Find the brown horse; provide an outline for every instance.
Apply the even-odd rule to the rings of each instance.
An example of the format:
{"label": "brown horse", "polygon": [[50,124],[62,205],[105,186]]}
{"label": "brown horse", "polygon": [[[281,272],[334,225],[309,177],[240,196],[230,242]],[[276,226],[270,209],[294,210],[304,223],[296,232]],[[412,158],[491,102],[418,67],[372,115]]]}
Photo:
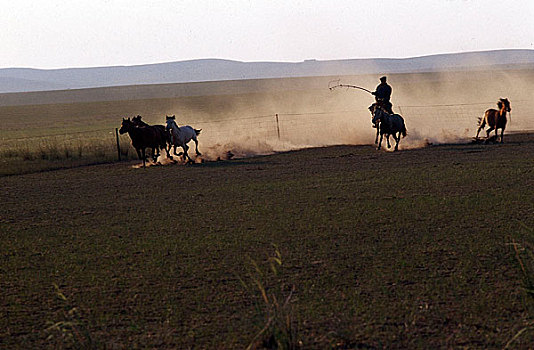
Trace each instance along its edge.
{"label": "brown horse", "polygon": [[157,159],[155,152],[161,143],[161,139],[156,129],[154,128],[141,127],[137,127],[129,118],[125,119],[123,118],[120,130],[119,131],[120,134],[128,133],[132,141],[132,145],[135,149],[137,153],[139,158],[143,160],[143,167],[146,167],[146,148],[152,148],[152,157],[155,163]]}
{"label": "brown horse", "polygon": [[491,131],[495,130],[495,139],[498,135],[498,129],[501,129],[501,135],[500,139],[503,144],[503,135],[507,122],[507,118],[506,116],[507,112],[511,112],[510,101],[506,98],[500,98],[497,104],[499,110],[493,109],[488,109],[485,113],[484,117],[480,119],[479,127],[476,135],[475,139],[478,139],[479,132],[483,129],[486,124],[490,125],[486,132],[487,134],[487,141],[491,132]]}
{"label": "brown horse", "polygon": [[[158,135],[160,139],[159,146],[160,148],[165,149],[168,158],[172,158],[169,153],[171,146],[171,137],[169,132],[165,128],[165,126],[161,125],[150,125],[143,121],[142,120],[142,116],[138,115],[132,118],[132,122],[135,126],[140,127],[155,128]],[[157,154],[156,157],[160,156],[159,148],[156,151]]]}

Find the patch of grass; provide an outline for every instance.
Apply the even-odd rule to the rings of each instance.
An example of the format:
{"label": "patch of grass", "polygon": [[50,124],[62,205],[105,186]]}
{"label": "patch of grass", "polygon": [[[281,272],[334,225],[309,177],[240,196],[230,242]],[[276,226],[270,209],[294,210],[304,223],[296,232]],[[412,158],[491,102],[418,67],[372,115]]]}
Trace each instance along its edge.
{"label": "patch of grass", "polygon": [[255,305],[256,310],[262,320],[261,329],[253,338],[247,349],[256,349],[261,344],[262,347],[269,349],[280,349],[291,350],[300,348],[301,343],[298,339],[298,327],[292,300],[296,287],[294,284],[288,284],[282,277],[282,269],[283,265],[282,256],[277,246],[273,244],[274,248],[274,255],[268,256],[266,266],[262,266],[255,260],[249,257],[249,261],[251,268],[248,273],[247,282],[240,278],[241,283],[249,293],[253,294],[254,290],[259,293],[260,301],[256,300]]}
{"label": "patch of grass", "polygon": [[[77,137],[69,136],[38,138],[7,143],[0,154],[0,161],[3,165],[0,171],[0,176],[5,175],[10,175],[77,166],[87,164],[104,163],[112,161],[117,161],[117,150],[114,138],[108,133],[98,133],[88,138],[81,134]],[[130,152],[131,145],[127,136],[120,138],[121,154],[121,160],[126,160],[135,159],[135,152]]]}
{"label": "patch of grass", "polygon": [[45,331],[48,335],[47,340],[56,344],[56,347],[63,348],[68,348],[72,347],[78,349],[96,349],[97,346],[87,327],[86,322],[79,308],[73,305],[61,290],[57,284],[53,284],[54,286],[57,299],[61,304],[61,320],[57,321],[49,321]]}
{"label": "patch of grass", "polygon": [[510,245],[513,249],[514,253],[522,278],[522,288],[525,294],[526,298],[525,302],[528,306],[529,314],[529,318],[526,323],[507,343],[504,348],[506,349],[510,348],[513,344],[520,341],[522,336],[528,332],[534,331],[534,229],[531,228],[523,224],[521,224],[524,233],[520,238],[520,243],[516,242],[515,238]]}

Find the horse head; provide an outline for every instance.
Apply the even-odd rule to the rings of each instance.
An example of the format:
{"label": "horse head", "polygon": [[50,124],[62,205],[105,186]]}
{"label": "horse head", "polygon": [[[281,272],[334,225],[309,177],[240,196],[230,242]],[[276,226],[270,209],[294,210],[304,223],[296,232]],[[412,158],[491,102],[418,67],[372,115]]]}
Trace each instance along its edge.
{"label": "horse head", "polygon": [[506,98],[500,98],[497,104],[500,110],[501,109],[504,107],[507,112],[511,112],[511,110],[510,101]]}
{"label": "horse head", "polygon": [[174,128],[177,128],[177,125],[175,121],[175,115],[171,116],[167,116],[166,114],[166,128],[164,128],[168,131]]}
{"label": "horse head", "polygon": [[138,115],[137,116],[132,118],[132,123],[136,126],[148,126],[148,124],[142,121],[142,116]]}
{"label": "horse head", "polygon": [[121,134],[123,134],[127,132],[133,127],[135,127],[134,123],[129,119],[131,118],[123,118],[121,125],[121,129],[120,127],[119,132]]}
{"label": "horse head", "polygon": [[383,117],[385,112],[375,103],[369,107],[369,111],[370,110],[373,117],[372,119],[372,123],[375,124],[379,122],[380,122]]}

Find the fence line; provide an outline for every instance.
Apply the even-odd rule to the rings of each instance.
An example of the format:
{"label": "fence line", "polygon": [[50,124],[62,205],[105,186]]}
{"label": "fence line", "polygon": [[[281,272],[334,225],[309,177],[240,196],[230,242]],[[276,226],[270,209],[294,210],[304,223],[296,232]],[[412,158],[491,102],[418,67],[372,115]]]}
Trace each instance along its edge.
{"label": "fence line", "polygon": [[[398,105],[398,107],[407,107],[413,108],[434,107],[445,107],[466,106],[487,105],[492,105],[496,103],[496,101],[490,101],[492,102],[488,102],[466,103],[444,104],[440,104],[418,105]],[[533,101],[527,100],[514,100],[514,103],[525,102],[531,102]]]}
{"label": "fence line", "polygon": [[66,133],[50,134],[32,136],[13,138],[2,138],[1,140],[2,142],[17,141],[27,140],[34,139],[47,138],[73,135],[84,134],[102,132],[107,132],[112,133],[114,129],[110,129],[106,128],[107,129],[101,129],[85,131],[70,132]]}
{"label": "fence line", "polygon": [[[302,113],[277,113],[265,115],[261,115],[248,117],[227,119],[216,120],[194,121],[194,124],[206,124],[223,123],[235,121],[251,120],[269,118],[276,118],[276,116],[295,116],[318,115],[322,115],[344,113],[348,113],[357,112],[356,110],[348,111],[318,112]],[[18,141],[44,138],[59,137],[64,136],[86,134],[91,133],[106,132],[113,133],[115,128],[107,128],[105,129],[100,129],[85,131],[75,131],[66,133],[46,134],[41,135],[20,137],[12,138],[4,138],[0,139],[1,142]]]}
{"label": "fence line", "polygon": [[[218,125],[230,122],[241,122],[242,129],[249,130],[253,128],[263,136],[281,139],[281,134],[288,135],[300,130],[313,128],[315,124],[321,121],[321,116],[350,114],[361,115],[368,111],[362,109],[356,110],[346,110],[298,113],[278,113],[237,118],[213,120],[190,121],[195,125]],[[396,107],[406,119],[418,121],[421,130],[427,129],[437,122],[452,121],[458,121],[455,126],[466,126],[475,114],[475,108],[465,108],[467,107],[494,104],[494,102],[477,102],[473,103],[441,104],[417,105],[397,105]],[[80,131],[12,138],[0,138],[0,144],[35,139],[42,139],[105,132],[112,135],[116,133],[116,128],[109,128],[86,131]],[[523,100],[515,100],[519,105],[515,110],[528,111],[533,101]],[[219,127],[209,133],[214,136],[227,135],[229,131]],[[525,130],[532,130],[534,126],[532,121],[524,119],[521,128]],[[478,106],[476,112],[479,116],[483,114],[482,110],[478,111]],[[333,119],[323,119],[327,124]],[[465,107],[453,110],[453,107]],[[429,109],[424,112],[424,108]],[[340,120],[335,121],[339,124]],[[299,118],[304,116],[308,118]]]}

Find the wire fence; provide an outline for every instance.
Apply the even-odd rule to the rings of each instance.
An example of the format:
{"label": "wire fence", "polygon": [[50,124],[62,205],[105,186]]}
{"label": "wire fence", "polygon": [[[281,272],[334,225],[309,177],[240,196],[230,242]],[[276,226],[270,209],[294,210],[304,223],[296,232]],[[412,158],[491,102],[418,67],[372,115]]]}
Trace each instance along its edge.
{"label": "wire fence", "polygon": [[[479,119],[483,117],[486,110],[492,105],[497,109],[495,102],[491,103],[485,102],[479,102],[475,103],[449,104],[413,105],[402,105],[397,107],[400,114],[404,116],[408,124],[415,128],[420,135],[434,135],[438,130],[450,132],[460,136],[475,136],[478,125]],[[531,113],[534,109],[534,102],[527,100],[518,100],[512,103],[512,111],[507,116],[508,122],[506,128],[508,132],[530,131],[534,130],[534,120]]]}
{"label": "wire fence", "polygon": [[[317,145],[351,143],[354,139],[354,134],[372,135],[370,115],[366,108],[350,110],[272,114],[215,120],[198,120],[180,121],[202,129],[201,139],[204,144],[224,143],[233,140],[252,140],[264,142],[290,142],[296,145]],[[495,102],[478,102],[474,103],[418,105],[398,105],[393,107],[406,121],[409,132],[414,130],[417,135],[433,135],[444,131],[466,137],[475,135],[479,118],[483,116],[485,110]],[[63,148],[80,147],[81,141],[85,144],[100,144],[113,150],[119,147],[118,151],[113,151],[119,157],[130,141],[127,135],[119,136],[114,128],[104,128],[96,130],[56,133],[34,136],[24,136],[0,139],[0,146],[5,154],[13,154],[8,150],[35,148],[43,148],[43,145],[58,144]],[[530,113],[534,108],[534,102],[526,100],[512,102],[512,114],[507,127],[507,131],[534,131],[534,119]],[[374,140],[369,136],[369,144]]]}

